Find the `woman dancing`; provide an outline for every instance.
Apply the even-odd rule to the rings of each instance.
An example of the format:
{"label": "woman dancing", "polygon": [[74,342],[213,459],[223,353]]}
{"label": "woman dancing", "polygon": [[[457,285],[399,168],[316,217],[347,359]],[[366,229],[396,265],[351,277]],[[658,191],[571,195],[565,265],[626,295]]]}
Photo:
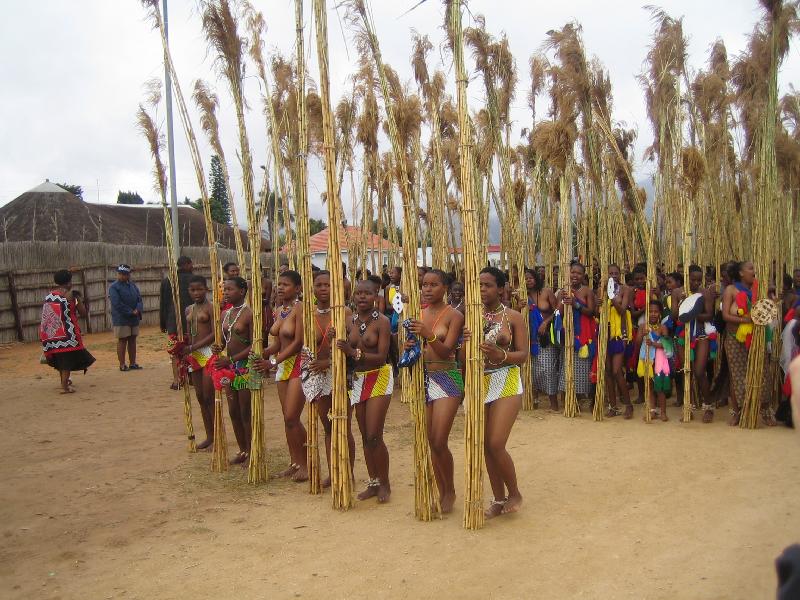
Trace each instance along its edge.
{"label": "woman dancing", "polygon": [[[328,415],[332,406],[331,344],[334,336],[330,303],[330,272],[322,269],[314,274],[313,288],[316,301],[314,317],[317,353],[313,358],[308,354],[303,355],[303,370],[308,372],[302,377],[302,386],[306,401],[317,403],[319,417],[325,433],[325,445],[329,476],[322,483],[323,488],[330,486],[331,444],[332,423]],[[352,472],[355,453],[355,443],[349,423],[352,413],[349,409],[347,428],[351,467]],[[348,323],[352,318],[351,310],[345,307],[345,318]]]}
{"label": "woman dancing", "polygon": [[[307,481],[306,432],[301,420],[305,401],[301,384],[301,351],[303,344],[302,308],[297,299],[301,289],[301,277],[296,271],[286,270],[279,275],[277,286],[277,305],[274,321],[269,333],[274,337],[274,342],[263,351],[263,359],[272,358],[270,364],[277,367],[275,376],[284,419],[285,432],[291,463],[279,476],[288,477],[297,482]],[[261,373],[270,367],[260,360],[257,368]]]}
{"label": "woman dancing", "polygon": [[[421,319],[411,321],[410,330],[424,341],[424,352],[427,428],[433,466],[440,494],[442,513],[448,513],[452,511],[455,500],[454,473],[453,458],[448,446],[449,436],[458,406],[462,402],[464,386],[461,372],[456,362],[456,348],[463,332],[464,316],[444,300],[450,283],[449,277],[441,270],[433,269],[424,274],[421,298],[426,307],[422,312]],[[414,342],[407,342],[407,346],[413,346]]]}
{"label": "woman dancing", "polygon": [[364,454],[369,477],[367,488],[356,497],[362,501],[376,496],[379,503],[386,503],[392,494],[389,479],[389,454],[383,438],[385,418],[390,404],[394,383],[393,368],[387,363],[390,341],[390,324],[388,318],[377,310],[377,297],[380,281],[373,277],[357,282],[354,295],[355,311],[351,319],[347,340],[337,340],[337,345],[350,360],[348,369],[353,371],[350,400],[355,409],[361,435]]}

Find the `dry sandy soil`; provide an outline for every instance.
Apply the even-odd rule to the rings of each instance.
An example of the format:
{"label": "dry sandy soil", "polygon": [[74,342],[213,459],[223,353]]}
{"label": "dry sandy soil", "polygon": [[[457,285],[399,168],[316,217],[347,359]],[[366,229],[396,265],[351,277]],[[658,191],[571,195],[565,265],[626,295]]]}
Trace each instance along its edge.
{"label": "dry sandy soil", "polygon": [[[132,599],[239,598],[771,598],[775,591],[774,558],[800,535],[798,440],[786,428],[745,432],[727,427],[721,410],[714,425],[679,424],[679,409],[672,409],[670,423],[612,420],[595,424],[588,415],[572,420],[540,410],[521,415],[509,441],[526,502],[521,513],[493,520],[477,533],[461,528],[461,506],[444,520],[423,524],[413,518],[411,423],[407,407],[395,399],[386,428],[391,455],[394,493],[390,504],[361,503],[345,514],[331,510],[329,495],[309,496],[305,485],[275,480],[261,487],[249,486],[241,468],[220,476],[209,472],[209,454],[187,454],[183,428],[181,394],[169,390],[170,377],[159,334],[150,328],[140,338],[142,372],[118,372],[110,334],[88,336],[87,345],[99,360],[86,376],[75,375],[76,395],[58,395],[56,373],[38,363],[38,345],[17,345],[0,350],[2,433],[0,440],[2,495],[0,505],[0,598],[128,598]],[[288,462],[274,386],[267,391],[267,442],[272,472]],[[452,438],[458,489],[462,489],[463,416],[458,415]],[[360,455],[355,466],[359,484],[367,476]],[[195,405],[195,429],[202,428]]]}

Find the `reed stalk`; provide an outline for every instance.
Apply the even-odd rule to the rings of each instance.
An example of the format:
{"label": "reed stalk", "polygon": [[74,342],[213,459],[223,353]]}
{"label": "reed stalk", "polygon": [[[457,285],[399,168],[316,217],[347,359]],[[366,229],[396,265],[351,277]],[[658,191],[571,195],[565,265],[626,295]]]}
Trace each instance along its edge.
{"label": "reed stalk", "polygon": [[[418,207],[412,185],[413,180],[409,170],[409,163],[413,158],[413,145],[416,138],[411,131],[404,131],[402,136],[397,120],[397,112],[403,109],[407,100],[396,86],[391,90],[380,47],[367,3],[363,0],[353,0],[350,4],[350,19],[360,25],[361,42],[369,48],[376,67],[386,116],[386,121],[397,173],[397,181],[403,205],[403,291],[407,298],[404,308],[405,318],[420,318],[420,303],[419,286],[416,278],[417,252],[418,242],[416,225],[418,221]],[[415,469],[415,516],[422,521],[428,521],[441,516],[438,489],[435,482],[427,434],[423,364],[418,360],[412,367],[403,370],[402,397],[410,403],[415,429],[414,443]],[[414,137],[409,143],[408,136]]]}
{"label": "reed stalk", "polygon": [[[337,189],[334,117],[331,107],[329,83],[327,17],[325,0],[313,0],[317,52],[320,75],[319,80],[322,114],[323,148],[329,228],[328,257],[334,257],[327,266],[330,272],[332,320],[336,339],[346,339],[345,316],[345,304],[342,269],[340,259],[339,228],[340,200]],[[340,510],[349,510],[353,504],[352,476],[347,433],[350,425],[348,417],[349,399],[347,391],[345,358],[343,352],[334,345],[331,352],[331,363],[333,382],[331,418],[332,422],[331,457],[331,487],[333,508]]]}
{"label": "reed stalk", "polygon": [[[168,275],[170,283],[176,326],[176,338],[181,343],[185,341],[182,319],[178,280],[177,261],[174,250],[174,242],[171,215],[167,202],[167,176],[165,166],[161,157],[161,151],[163,147],[163,137],[157,127],[153,118],[147,111],[144,106],[140,104],[137,114],[137,124],[140,131],[146,138],[154,164],[153,173],[156,183],[155,187],[159,194],[161,201],[164,222],[165,240],[169,268]],[[183,404],[185,425],[189,444],[189,452],[193,453],[197,451],[192,418],[190,390],[187,381],[181,380],[180,384],[183,391]],[[160,88],[151,100],[154,107],[160,102]]]}
{"label": "reed stalk", "polygon": [[[211,289],[216,291],[219,287],[219,264],[216,239],[201,155],[188,110],[168,45],[163,21],[158,0],[141,0],[154,24],[159,30],[166,67],[170,72],[180,119],[187,141],[201,198],[207,238],[211,276]],[[226,472],[228,467],[226,438],[223,415],[223,404],[221,391],[216,391],[214,406],[214,435],[211,466],[212,472]],[[212,309],[212,325],[214,332],[214,344],[219,346],[221,342],[220,315],[218,298],[214,292],[211,299]]]}
{"label": "reed stalk", "polygon": [[[250,244],[250,270],[253,276],[250,284],[253,336],[251,356],[261,356],[263,348],[263,305],[261,301],[260,229],[253,184],[252,154],[245,121],[245,101],[243,89],[244,53],[245,42],[238,33],[239,17],[226,0],[207,3],[203,16],[203,27],[211,50],[216,51],[219,70],[227,81],[235,108],[239,137],[239,154],[242,170],[242,183],[248,223],[248,236]],[[264,427],[263,420],[264,408],[260,377],[251,375],[250,380],[251,402],[251,424],[252,434],[248,472],[248,482],[254,484],[266,482],[268,478],[264,439]]]}
{"label": "reed stalk", "polygon": [[483,359],[479,346],[483,327],[479,279],[480,264],[478,260],[477,235],[477,221],[473,174],[473,143],[471,135],[466,92],[468,80],[464,58],[464,43],[461,13],[463,0],[446,0],[446,29],[454,60],[457,92],[461,194],[461,217],[466,316],[466,326],[473,333],[466,345],[465,390],[465,481],[463,526],[468,529],[479,529],[484,525],[483,488],[484,446]]}

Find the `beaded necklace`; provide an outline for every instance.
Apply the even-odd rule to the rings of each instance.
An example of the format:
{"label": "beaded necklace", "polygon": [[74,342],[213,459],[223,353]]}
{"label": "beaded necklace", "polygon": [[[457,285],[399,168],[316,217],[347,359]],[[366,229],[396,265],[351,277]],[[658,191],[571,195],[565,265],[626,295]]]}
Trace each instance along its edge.
{"label": "beaded necklace", "polygon": [[[227,310],[223,319],[222,329],[223,337],[227,346],[231,339],[234,326],[238,320],[245,306],[244,302],[238,307],[232,307]],[[235,317],[231,322],[230,315],[234,309],[238,309]]]}
{"label": "beaded necklace", "polygon": [[361,321],[360,317],[356,314],[353,315],[352,322],[354,323],[359,322],[359,333],[362,338],[367,329],[370,322],[378,320],[379,314],[377,310],[374,310],[371,315],[371,321]]}

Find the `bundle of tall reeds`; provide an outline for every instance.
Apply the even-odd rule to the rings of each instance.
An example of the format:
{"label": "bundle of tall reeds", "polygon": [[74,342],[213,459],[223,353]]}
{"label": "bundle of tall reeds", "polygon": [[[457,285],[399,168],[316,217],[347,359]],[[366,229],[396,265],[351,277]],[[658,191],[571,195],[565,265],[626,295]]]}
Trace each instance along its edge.
{"label": "bundle of tall reeds", "polygon": [[[170,211],[167,202],[167,176],[165,166],[161,157],[161,151],[163,147],[163,137],[151,116],[141,103],[137,115],[137,126],[146,139],[154,162],[153,174],[155,181],[155,188],[161,199],[164,222],[165,240],[169,268],[168,275],[170,283],[176,326],[176,338],[179,343],[184,343],[184,335],[178,284],[177,261],[174,250],[174,240],[172,232],[172,223]],[[181,381],[181,387],[183,391],[183,401],[185,423],[190,452],[196,452],[196,445],[192,417],[190,391],[188,381]],[[150,84],[150,96],[148,102],[154,109],[160,101],[160,84]]]}
{"label": "bundle of tall reeds", "polygon": [[[294,168],[294,201],[297,247],[296,258],[304,289],[303,300],[303,332],[304,346],[313,353],[317,353],[314,306],[313,279],[309,246],[310,233],[309,229],[307,189],[309,140],[306,83],[305,49],[303,29],[303,0],[296,0],[295,5],[297,98],[297,108],[298,146]],[[307,407],[307,459],[309,482],[309,494],[320,494],[322,490],[320,471],[318,408],[317,403],[309,403]]]}
{"label": "bundle of tall reeds", "polygon": [[[263,349],[262,333],[263,305],[261,301],[260,228],[253,185],[252,155],[245,120],[245,101],[243,88],[245,40],[238,33],[239,16],[231,7],[228,0],[217,0],[206,3],[203,15],[203,27],[210,49],[216,53],[217,65],[221,75],[227,80],[236,114],[239,137],[239,156],[242,168],[243,193],[247,212],[250,253],[250,271],[252,275],[250,288],[253,329],[252,356],[260,356]],[[263,401],[260,377],[251,377],[250,384],[252,413],[251,418],[252,437],[247,481],[251,483],[264,483],[268,477],[264,444]]]}
{"label": "bundle of tall reeds", "polygon": [[[751,49],[766,75],[766,79],[755,91],[762,94],[754,139],[755,195],[754,225],[752,233],[752,256],[759,282],[759,298],[766,298],[770,277],[774,274],[778,283],[784,269],[777,263],[781,257],[772,241],[779,236],[778,215],[783,207],[778,192],[778,182],[776,146],[778,111],[778,85],[777,81],[779,66],[788,51],[790,35],[798,26],[798,8],[796,3],[779,0],[761,0],[765,15],[751,39]],[[767,359],[766,352],[766,325],[754,324],[752,340],[749,352],[744,401],[741,409],[740,428],[756,428],[764,396]]]}
{"label": "bundle of tall reeds", "polygon": [[[349,17],[359,33],[358,43],[369,49],[376,66],[384,107],[390,142],[395,159],[396,177],[403,205],[403,292],[407,299],[403,306],[406,317],[420,318],[420,291],[416,276],[418,238],[416,229],[418,208],[412,187],[414,163],[413,146],[417,138],[420,122],[420,104],[418,99],[407,94],[403,89],[395,73],[384,64],[369,8],[364,0],[352,0],[349,4]],[[428,521],[441,515],[438,489],[435,482],[427,434],[423,364],[418,360],[412,367],[403,370],[402,397],[410,404],[415,427],[414,448],[415,462],[415,514],[418,519]]]}
{"label": "bundle of tall reeds", "polygon": [[473,166],[473,146],[466,94],[468,81],[464,57],[464,42],[461,13],[463,0],[445,0],[446,12],[445,28],[454,60],[457,94],[459,174],[461,197],[460,205],[466,315],[466,326],[473,335],[466,344],[465,385],[465,460],[464,527],[468,529],[480,529],[484,522],[483,494],[484,432],[483,356],[479,348],[483,332],[482,308],[480,295],[479,272],[482,265],[479,261],[476,206],[474,189]]}
{"label": "bundle of tall reeds", "polygon": [[[200,193],[206,230],[211,274],[211,289],[215,291],[219,288],[219,264],[214,224],[211,215],[210,205],[201,155],[188,110],[170,52],[158,0],[141,0],[154,24],[159,29],[166,66],[170,73],[180,118],[188,144]],[[220,391],[216,391],[214,406],[214,436],[211,466],[213,472],[222,472],[228,470],[227,446],[223,415],[222,396]],[[217,293],[213,293],[211,298],[214,335],[214,343],[218,346],[221,342],[220,315]],[[260,247],[256,243],[255,248]]]}
{"label": "bundle of tall reeds", "polygon": [[[344,294],[340,253],[338,220],[340,201],[335,178],[336,170],[334,119],[331,107],[329,84],[326,0],[313,0],[318,60],[320,72],[319,83],[322,114],[323,151],[325,172],[329,231],[328,256],[333,257],[328,266],[332,285],[331,292],[332,324],[335,330],[336,339],[346,339]],[[332,423],[331,458],[331,484],[333,508],[347,510],[352,507],[352,479],[347,432],[349,425],[348,414],[349,402],[346,383],[345,358],[343,352],[334,346],[331,355],[331,363],[333,382],[331,419]]]}

